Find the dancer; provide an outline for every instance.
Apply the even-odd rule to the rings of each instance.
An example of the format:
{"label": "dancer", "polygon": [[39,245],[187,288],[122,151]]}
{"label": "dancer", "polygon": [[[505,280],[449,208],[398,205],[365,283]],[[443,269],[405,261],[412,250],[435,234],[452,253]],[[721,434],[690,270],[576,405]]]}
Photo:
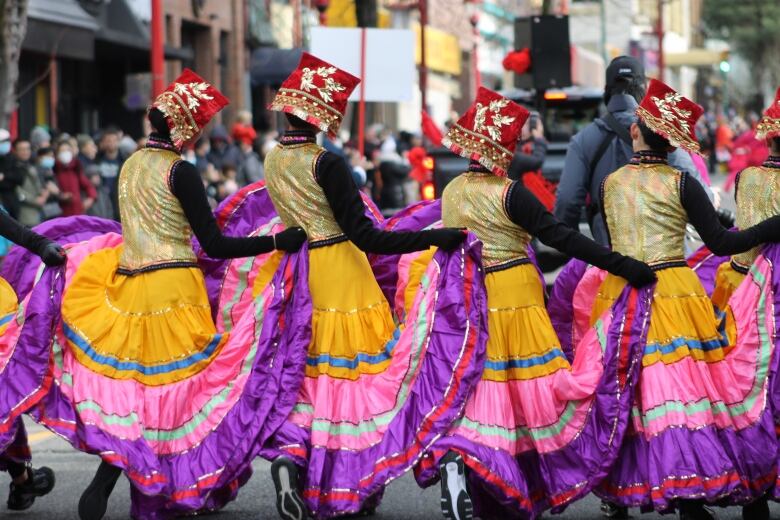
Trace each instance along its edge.
{"label": "dancer", "polygon": [[290,128],[264,162],[268,192],[284,224],[303,226],[309,238],[307,268],[298,272],[308,285],[311,300],[302,300],[297,312],[307,320],[308,353],[306,375],[295,410],[263,455],[271,459],[279,515],[286,520],[300,520],[309,511],[318,517],[369,511],[377,506],[385,484],[411,468],[426,446],[448,428],[478,376],[481,353],[476,350],[478,336],[483,333],[479,310],[482,302],[469,300],[468,307],[455,308],[451,293],[470,285],[480,274],[469,256],[473,246],[466,244],[450,263],[440,255],[437,271],[429,273],[430,289],[411,314],[427,317],[426,327],[396,327],[388,303],[373,276],[365,252],[389,254],[429,249],[430,245],[452,251],[466,238],[464,231],[453,229],[397,233],[374,229],[345,161],[315,144],[317,132],[337,133],[349,96],[360,80],[305,52],[296,71],[284,82],[270,108],[286,113]]}
{"label": "dancer", "polygon": [[[711,301],[683,257],[685,226],[690,221],[715,255],[734,254],[780,239],[780,216],[739,232],[728,232],[721,223],[701,186],[667,164],[666,153],[675,147],[698,153],[694,127],[703,109],[659,81],[653,80],[637,112],[640,122],[630,127],[635,156],[631,163],[608,176],[602,186],[602,205],[613,250],[647,262],[656,270],[658,281],[652,293],[648,333],[643,343],[642,371],[635,399],[632,424],[612,470],[595,492],[604,499],[623,508],[640,507],[665,512],[677,507],[682,519],[712,519],[703,502],[743,502],[762,496],[774,479],[776,443],[771,413],[766,401],[771,345],[751,328],[767,326],[766,315],[744,326],[745,333],[732,345],[719,329]],[[593,298],[591,318],[594,322],[615,303],[626,282],[608,274]],[[769,280],[762,281],[753,295],[767,295]]]}
{"label": "dancer", "polygon": [[218,508],[235,497],[238,487],[248,479],[255,448],[251,440],[261,436],[271,412],[290,413],[280,396],[280,378],[290,370],[299,372],[303,367],[277,367],[274,362],[280,352],[273,337],[281,312],[273,303],[258,303],[228,335],[215,330],[202,273],[197,264],[191,241],[193,232],[202,248],[212,259],[252,256],[275,250],[296,251],[306,239],[300,228],[291,228],[275,235],[235,238],[223,236],[209,207],[201,178],[196,169],[181,159],[181,146],[196,139],[212,117],[228,103],[218,90],[188,69],[155,100],[147,116],[154,131],[145,146],[124,163],[118,187],[123,236],[110,233],[73,245],[69,250],[66,289],[55,296],[61,299],[62,324],[57,333],[52,370],[56,382],[30,415],[83,451],[100,455],[102,460],[95,476],[80,498],[78,510],[82,519],[99,519],[105,514],[108,498],[123,470],[131,483],[132,517],[154,519]]}
{"label": "dancer", "polygon": [[[35,392],[37,381],[27,378],[27,371],[19,367],[18,358],[10,359],[24,329],[26,313],[24,308],[20,309],[16,293],[4,278],[0,278],[0,382],[6,389],[2,401],[3,409],[0,418],[0,469],[8,472],[12,479],[7,504],[8,509],[15,511],[26,510],[32,506],[36,498],[47,494],[54,488],[55,478],[53,471],[47,467],[34,468],[30,466],[31,455],[26,433],[20,414],[32,405],[30,398]],[[0,209],[0,235],[38,255],[47,266],[59,266],[65,262],[65,251],[56,243],[24,227]],[[54,321],[32,313],[27,333],[49,335]]]}
{"label": "dancer", "polygon": [[450,130],[443,141],[452,151],[472,160],[468,170],[448,184],[442,196],[443,225],[469,228],[482,242],[482,265],[486,273],[484,285],[478,290],[487,296],[488,318],[487,359],[480,382],[466,404],[464,416],[429,450],[418,469],[418,481],[426,486],[441,478],[441,508],[448,519],[493,518],[534,518],[550,507],[560,508],[589,492],[605,473],[616,455],[629,416],[630,392],[636,375],[626,374],[624,385],[618,384],[618,343],[610,339],[602,345],[594,335],[578,349],[572,364],[564,357],[545,310],[543,282],[526,251],[533,236],[567,254],[582,258],[629,280],[637,288],[653,282],[654,274],[646,264],[610,251],[559,222],[521,183],[506,179],[506,173],[528,111],[488,89],[480,88],[474,104]]}

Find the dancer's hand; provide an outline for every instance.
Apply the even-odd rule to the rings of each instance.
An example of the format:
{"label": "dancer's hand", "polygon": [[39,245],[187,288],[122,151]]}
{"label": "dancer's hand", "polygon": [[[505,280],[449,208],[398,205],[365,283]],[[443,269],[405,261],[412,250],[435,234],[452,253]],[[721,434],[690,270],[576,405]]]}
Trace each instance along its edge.
{"label": "dancer's hand", "polygon": [[58,266],[64,264],[67,258],[67,253],[59,244],[49,241],[41,250],[40,256],[45,265],[50,266]]}
{"label": "dancer's hand", "polygon": [[431,238],[431,244],[440,248],[446,251],[451,251],[458,247],[463,242],[466,237],[466,229],[448,228],[442,228],[429,231],[428,232]]}
{"label": "dancer's hand", "polygon": [[307,238],[305,231],[299,227],[294,227],[285,230],[275,235],[274,238],[275,249],[290,252],[295,252],[299,250]]}
{"label": "dancer's hand", "polygon": [[635,288],[642,288],[656,281],[657,279],[655,272],[645,263],[628,257],[626,263],[624,270],[623,275],[628,281],[631,286]]}

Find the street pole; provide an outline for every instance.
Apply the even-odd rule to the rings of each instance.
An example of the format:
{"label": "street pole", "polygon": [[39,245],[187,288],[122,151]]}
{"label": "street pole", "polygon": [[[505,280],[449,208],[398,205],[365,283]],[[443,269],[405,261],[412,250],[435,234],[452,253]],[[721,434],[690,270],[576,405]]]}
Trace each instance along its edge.
{"label": "street pole", "polygon": [[165,89],[164,56],[163,12],[162,5],[162,0],[151,0],[151,61],[152,83],[152,99],[156,98]]}
{"label": "street pole", "polygon": [[427,72],[426,55],[426,28],[428,21],[427,4],[427,0],[419,0],[420,20],[420,43],[421,47],[420,56],[419,84],[421,95],[421,105],[423,111],[427,111]]}
{"label": "street pole", "polygon": [[301,0],[291,0],[293,16],[293,29],[292,33],[293,37],[293,46],[297,48],[301,47],[302,43],[302,33],[301,26],[302,20],[301,7]]}
{"label": "street pole", "polygon": [[665,33],[664,35],[663,0],[657,0],[658,10],[657,36],[658,44],[658,77],[659,81],[664,81],[665,72],[664,71],[665,67],[664,50],[663,46]]}
{"label": "street pole", "polygon": [[366,85],[366,63],[367,41],[367,28],[361,27],[360,60],[360,69],[361,81],[359,85],[360,96],[358,108],[358,130],[359,128],[358,144],[360,156],[365,156],[365,130],[366,108],[366,95],[365,91]]}
{"label": "street pole", "polygon": [[601,0],[600,5],[600,45],[605,68],[609,63],[609,58],[607,50],[607,30],[606,25],[607,21],[606,12],[606,0]]}

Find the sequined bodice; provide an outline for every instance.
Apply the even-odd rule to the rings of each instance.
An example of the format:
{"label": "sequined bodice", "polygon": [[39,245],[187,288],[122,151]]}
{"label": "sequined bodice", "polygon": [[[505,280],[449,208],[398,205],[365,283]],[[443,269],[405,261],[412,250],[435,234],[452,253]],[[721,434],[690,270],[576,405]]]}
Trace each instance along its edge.
{"label": "sequined bodice", "polygon": [[653,265],[684,260],[684,242],[687,214],[681,203],[681,172],[665,164],[641,164],[628,164],[608,176],[603,185],[603,206],[612,248],[615,251]]}
{"label": "sequined bodice", "polygon": [[195,265],[196,258],[191,246],[191,229],[178,200],[170,190],[169,181],[172,168],[181,158],[179,154],[171,150],[152,148],[145,148],[136,152],[125,162],[119,177],[118,195],[123,233],[123,249],[120,259],[120,270],[135,271],[170,264],[185,263]]}
{"label": "sequined bodice", "polygon": [[527,258],[527,247],[531,239],[530,233],[511,221],[505,209],[505,199],[511,180],[488,173],[469,172],[461,175],[448,184],[442,195],[442,215],[444,227],[465,227],[474,233],[483,243],[483,256],[485,267],[493,267],[511,261]]}
{"label": "sequined bodice", "polygon": [[[737,213],[736,224],[741,229],[746,229],[776,215],[780,215],[780,168],[763,166],[748,168],[741,172],[737,192]],[[749,267],[755,260],[761,247],[733,256],[735,262],[745,267]]]}
{"label": "sequined bodice", "polygon": [[286,227],[297,226],[304,228],[311,242],[321,241],[343,235],[322,188],[317,182],[314,174],[316,162],[325,149],[314,143],[279,145],[268,154],[265,160],[265,173],[266,185],[274,205]]}

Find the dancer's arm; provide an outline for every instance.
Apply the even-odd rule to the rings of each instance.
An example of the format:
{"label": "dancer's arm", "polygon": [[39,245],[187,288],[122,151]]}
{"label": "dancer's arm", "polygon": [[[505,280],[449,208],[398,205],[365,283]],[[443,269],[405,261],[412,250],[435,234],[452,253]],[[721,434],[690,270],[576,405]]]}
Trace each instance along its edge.
{"label": "dancer's arm", "polygon": [[632,286],[641,287],[655,280],[655,275],[647,265],[635,259],[613,252],[581,234],[555,218],[534,195],[519,182],[514,182],[508,190],[505,201],[506,210],[513,222],[522,227],[547,245],[560,251],[569,256],[577,258],[616,275],[626,278]]}
{"label": "dancer's arm", "polygon": [[209,206],[205,189],[200,175],[194,165],[181,160],[174,165],[170,180],[171,190],[180,202],[191,227],[201,246],[209,257],[218,259],[247,257],[269,252],[276,248],[295,252],[307,238],[301,228],[291,228],[274,236],[254,237],[230,237],[223,235]]}
{"label": "dancer's arm", "polygon": [[323,190],[337,222],[348,238],[364,252],[383,254],[399,254],[422,250],[434,245],[446,249],[454,249],[463,239],[465,234],[459,230],[445,229],[417,232],[389,232],[376,229],[371,221],[365,214],[365,208],[358,189],[353,180],[349,169],[343,158],[329,152],[324,152],[317,163],[316,178]]}
{"label": "dancer's arm", "polygon": [[737,231],[731,231],[722,225],[713,206],[699,182],[690,182],[687,173],[683,173],[681,180],[681,201],[690,222],[695,228],[706,245],[715,255],[726,256],[744,252],[763,243],[780,241],[780,216],[773,217],[745,230]]}
{"label": "dancer's arm", "polygon": [[66,254],[63,248],[56,243],[45,237],[23,226],[10,216],[4,212],[0,212],[0,234],[9,240],[27,249],[40,257],[45,264],[49,266],[60,265],[64,263],[66,258]]}

